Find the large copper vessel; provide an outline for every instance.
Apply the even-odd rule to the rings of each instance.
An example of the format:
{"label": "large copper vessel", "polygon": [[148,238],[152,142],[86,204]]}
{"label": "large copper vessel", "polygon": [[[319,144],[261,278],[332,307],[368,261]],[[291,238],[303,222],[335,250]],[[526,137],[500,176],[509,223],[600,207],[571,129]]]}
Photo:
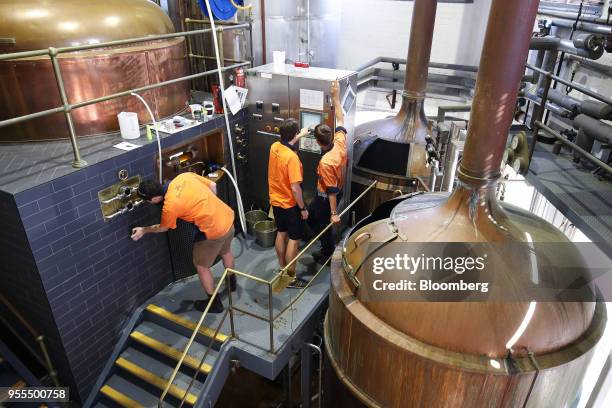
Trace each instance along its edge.
{"label": "large copper vessel", "polygon": [[[174,32],[174,28],[168,16],[153,2],[146,0],[92,0],[88,1],[70,0],[38,0],[26,1],[0,0],[0,39],[0,53],[5,53],[98,43]],[[60,54],[59,59],[69,103],[75,103],[187,75],[187,66],[184,37],[116,47]],[[0,61],[0,120],[7,119],[61,106],[61,100],[49,56]],[[72,112],[77,134],[83,136],[118,130],[117,112],[125,111],[138,112],[141,123],[150,120],[142,104],[133,97],[125,97],[76,109]],[[0,142],[18,142],[67,138],[69,134],[63,112],[3,128],[0,134]],[[189,97],[189,82],[187,81],[142,93],[158,118],[172,115],[182,110]]]}
{"label": "large copper vessel", "polygon": [[355,198],[375,179],[380,181],[376,188],[369,193],[358,206],[357,214],[359,219],[365,216],[381,203],[393,197],[396,192],[407,192],[415,190],[418,186],[418,178],[428,180],[430,172],[427,166],[426,137],[428,133],[428,125],[424,110],[424,102],[427,84],[428,72],[437,6],[437,0],[414,0],[411,29],[401,109],[396,116],[363,124],[356,128],[355,133],[353,180],[352,193]]}
{"label": "large copper vessel", "polygon": [[[563,246],[562,264],[587,266],[576,247],[553,226],[528,212],[496,201],[495,188],[525,59],[539,0],[493,0],[485,40],[464,156],[459,173],[460,185],[448,196],[438,193],[426,194],[407,199],[394,207],[389,217],[364,226],[353,232],[334,255],[329,309],[325,320],[326,380],[325,404],[330,407],[508,407],[569,407],[579,394],[582,379],[595,345],[602,335],[606,320],[604,304],[592,302],[533,302],[525,299],[526,283],[534,272],[545,282],[559,281],[558,271],[539,270],[541,252],[537,249],[498,268],[486,278],[507,290],[503,302],[425,302],[369,301],[364,268],[358,267],[366,257],[374,257],[383,250],[371,248],[386,242],[423,243],[479,242],[501,244],[526,243],[558,243]],[[522,321],[528,322],[521,332]],[[349,275],[356,271],[356,280]]]}

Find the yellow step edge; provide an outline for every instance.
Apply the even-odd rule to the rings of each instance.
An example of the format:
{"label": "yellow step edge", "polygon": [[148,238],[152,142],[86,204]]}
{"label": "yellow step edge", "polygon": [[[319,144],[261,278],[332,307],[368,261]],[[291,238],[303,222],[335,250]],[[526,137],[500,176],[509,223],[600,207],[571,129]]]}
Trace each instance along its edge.
{"label": "yellow step edge", "polygon": [[[137,331],[130,333],[130,337],[135,341],[170,358],[176,361],[179,361],[182,355],[183,351],[180,351],[168,345]],[[201,361],[187,354],[183,363],[197,371]],[[203,363],[199,370],[199,371],[205,374],[209,374],[212,368],[209,364]]]}
{"label": "yellow step edge", "polygon": [[[194,331],[197,325],[197,324],[190,320],[177,315],[166,310],[160,307],[153,304],[149,304],[146,308],[146,310],[163,318],[167,320],[171,321],[188,329]],[[212,338],[215,332],[216,331],[208,327],[201,327],[199,331],[202,335]],[[216,340],[220,342],[224,342],[229,338],[226,334],[219,332],[216,337]]]}
{"label": "yellow step edge", "polygon": [[145,408],[141,404],[120,392],[111,387],[105,384],[99,391],[108,398],[112,400],[123,407],[128,408]]}
{"label": "yellow step edge", "polygon": [[[144,369],[120,356],[115,363],[118,366],[134,375],[144,381],[162,390],[166,387],[168,380],[156,375],[145,369]],[[175,385],[171,385],[169,389],[168,393],[181,401],[185,394],[185,390]],[[198,397],[192,393],[188,393],[184,401],[191,405],[194,405]]]}

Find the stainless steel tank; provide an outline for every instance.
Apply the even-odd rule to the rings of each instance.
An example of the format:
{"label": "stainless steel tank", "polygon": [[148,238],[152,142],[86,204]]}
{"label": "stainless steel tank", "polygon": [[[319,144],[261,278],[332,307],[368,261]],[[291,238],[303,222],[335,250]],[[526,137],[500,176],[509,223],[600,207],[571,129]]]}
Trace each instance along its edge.
{"label": "stainless steel tank", "polygon": [[[6,53],[98,43],[175,32],[172,22],[159,6],[147,0],[92,0],[84,2],[77,0],[59,0],[51,2],[43,0],[24,1],[0,0],[0,38],[7,39],[0,43],[0,53]],[[101,49],[60,54],[58,58],[63,76],[69,103],[75,103],[187,75],[187,66],[184,37]],[[61,106],[60,96],[49,56],[0,61],[0,120],[6,119]],[[117,112],[125,111],[138,112],[141,123],[150,120],[141,102],[132,97],[125,97],[73,110],[72,115],[78,137],[118,130]],[[18,142],[69,138],[63,113],[58,113],[4,128],[0,134],[0,142]],[[143,93],[157,117],[166,117],[182,110],[189,98],[189,82],[185,81]]]}
{"label": "stainless steel tank", "polygon": [[[424,194],[405,200],[395,206],[389,217],[359,227],[334,254],[329,308],[325,319],[326,379],[325,405],[331,407],[522,407],[569,407],[579,393],[582,378],[605,327],[606,319],[604,304],[592,302],[531,302],[525,300],[525,283],[536,270],[542,281],[556,282],[559,272],[539,269],[541,252],[537,249],[494,270],[488,279],[504,288],[507,301],[483,302],[372,301],[366,296],[369,288],[356,284],[350,273],[356,271],[355,280],[366,283],[364,268],[357,267],[366,259],[382,252],[371,247],[386,242],[421,243],[489,243],[509,245],[528,242],[563,244],[565,250],[557,255],[570,265],[587,265],[575,246],[552,225],[531,214],[495,200],[495,190],[521,76],[539,0],[493,0],[476,88],[471,121],[459,173],[459,186],[448,196],[438,193]],[[530,320],[514,343],[508,345],[530,313]]]}
{"label": "stainless steel tank", "polygon": [[396,116],[363,124],[356,128],[355,137],[352,193],[355,198],[374,180],[381,181],[359,204],[356,211],[358,219],[364,217],[380,204],[396,195],[416,190],[419,184],[428,181],[430,172],[427,163],[427,136],[429,131],[424,109],[424,102],[428,76],[428,71],[437,5],[437,0],[415,0],[413,10],[411,31],[401,108]]}

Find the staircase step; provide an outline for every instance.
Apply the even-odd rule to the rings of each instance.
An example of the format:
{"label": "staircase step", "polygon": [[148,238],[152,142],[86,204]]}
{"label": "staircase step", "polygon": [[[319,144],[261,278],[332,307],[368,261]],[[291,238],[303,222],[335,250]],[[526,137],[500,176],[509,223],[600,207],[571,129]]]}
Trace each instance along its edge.
{"label": "staircase step", "polygon": [[100,390],[101,394],[123,407],[130,408],[139,408],[143,407],[143,405],[124,394],[108,385],[104,385]]}
{"label": "staircase step", "polygon": [[[179,361],[188,342],[187,338],[152,322],[145,321],[138,326],[134,330],[130,335],[132,341],[163,355],[168,358],[174,361]],[[201,359],[206,352],[207,347],[202,345],[197,342],[193,342],[184,360],[184,364],[192,369],[197,370],[200,364]],[[209,374],[216,360],[218,353],[215,349],[211,347],[204,362],[200,368],[200,373]]]}
{"label": "staircase step", "polygon": [[[127,375],[123,373],[114,373],[107,381],[106,386],[129,399],[142,407],[155,408],[158,406],[159,399],[162,392],[156,389],[153,393],[148,387],[148,384],[140,383],[127,378]],[[121,406],[125,406],[110,397],[100,389],[101,392],[104,397],[102,399],[110,400],[112,403],[104,405],[111,406],[117,404]],[[170,401],[165,400],[165,405],[169,405]],[[105,401],[101,401],[103,404]]]}
{"label": "staircase step", "polygon": [[[182,316],[170,312],[163,308],[153,304],[149,304],[145,310],[153,315],[169,321],[186,329],[192,332],[196,329],[197,323]],[[215,329],[208,327],[201,326],[198,334],[211,338],[215,335]],[[215,340],[222,343],[226,341],[230,336],[220,332],[215,336]]]}
{"label": "staircase step", "polygon": [[[165,388],[168,380],[171,376],[174,369],[174,365],[169,365],[150,356],[132,347],[127,347],[116,362],[117,365],[137,377],[162,390]],[[183,396],[188,387],[192,377],[179,371],[168,393],[180,400]],[[187,396],[186,401],[192,405],[196,402],[197,396],[203,388],[203,383],[196,380]]]}

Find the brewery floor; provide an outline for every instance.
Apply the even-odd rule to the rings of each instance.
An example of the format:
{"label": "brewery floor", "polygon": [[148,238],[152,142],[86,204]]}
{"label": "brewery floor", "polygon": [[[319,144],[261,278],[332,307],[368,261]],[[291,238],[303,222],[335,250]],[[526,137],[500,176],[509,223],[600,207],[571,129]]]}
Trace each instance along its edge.
{"label": "brewery floor", "polygon": [[[297,276],[309,281],[321,270],[314,280],[295,304],[283,312],[274,322],[274,335],[275,349],[279,348],[311,312],[314,305],[327,297],[329,286],[329,268],[316,264],[310,254],[306,254],[298,261]],[[170,285],[148,301],[170,312],[196,322],[202,314],[193,308],[193,301],[205,297],[197,276],[192,276]],[[271,279],[278,271],[278,262],[273,248],[262,248],[252,239],[240,239],[235,238],[231,246],[236,258],[236,270],[267,280]],[[265,359],[271,359],[268,352],[270,340],[269,323],[235,311],[234,322],[236,332],[241,341],[251,346],[253,352]],[[233,306],[240,308],[265,318],[269,317],[268,302],[268,289],[266,285],[239,276],[237,277],[238,289],[232,295]],[[285,289],[281,292],[274,294],[272,298],[273,311],[275,316],[280,312],[300,294],[301,290],[295,289]],[[206,326],[216,328],[224,314],[210,314],[205,321]],[[218,262],[213,268],[213,274],[217,280],[224,271],[222,263]],[[228,335],[231,331],[229,319],[225,320],[221,330]],[[226,307],[228,303],[227,292],[222,291],[222,301]]]}

